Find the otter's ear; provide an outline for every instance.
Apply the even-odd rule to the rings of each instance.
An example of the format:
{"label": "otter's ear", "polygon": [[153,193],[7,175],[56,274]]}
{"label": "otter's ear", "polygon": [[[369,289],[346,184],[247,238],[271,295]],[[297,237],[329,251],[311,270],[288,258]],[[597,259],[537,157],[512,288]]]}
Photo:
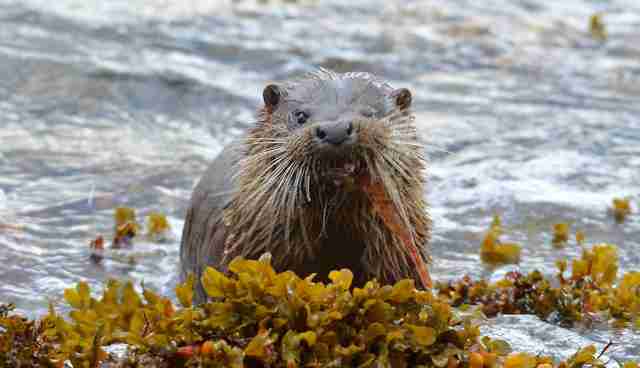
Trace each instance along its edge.
{"label": "otter's ear", "polygon": [[274,84],[270,84],[265,87],[263,91],[263,99],[266,107],[270,109],[274,109],[277,107],[281,100],[282,95],[280,87]]}
{"label": "otter's ear", "polygon": [[400,88],[393,91],[392,93],[392,97],[396,106],[402,110],[406,109],[410,107],[412,103],[412,94],[408,89],[404,88]]}

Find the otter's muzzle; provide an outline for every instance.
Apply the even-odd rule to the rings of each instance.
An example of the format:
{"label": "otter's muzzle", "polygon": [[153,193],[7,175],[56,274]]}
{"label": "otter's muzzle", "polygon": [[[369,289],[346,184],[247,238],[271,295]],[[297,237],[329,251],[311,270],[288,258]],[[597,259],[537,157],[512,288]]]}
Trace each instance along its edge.
{"label": "otter's muzzle", "polygon": [[325,123],[316,127],[315,133],[317,138],[321,143],[325,143],[337,146],[345,144],[352,143],[354,139],[354,129],[351,121],[340,121],[338,122]]}

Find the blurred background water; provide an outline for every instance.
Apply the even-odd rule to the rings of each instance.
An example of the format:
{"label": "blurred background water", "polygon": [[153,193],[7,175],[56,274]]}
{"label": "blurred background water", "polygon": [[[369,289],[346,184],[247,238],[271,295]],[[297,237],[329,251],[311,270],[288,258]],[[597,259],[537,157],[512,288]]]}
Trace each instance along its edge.
{"label": "blurred background water", "polygon": [[[622,271],[637,269],[640,262],[640,216],[632,216],[622,225],[615,224],[607,210],[613,198],[630,196],[637,211],[640,175],[640,3],[632,0],[402,1],[324,1],[276,2],[193,0],[0,0],[0,225],[0,302],[16,302],[19,311],[33,317],[46,312],[48,300],[59,301],[64,289],[83,279],[98,289],[107,278],[131,279],[167,293],[175,280],[181,229],[192,186],[221,147],[254,121],[263,85],[324,66],[339,71],[369,71],[388,79],[393,86],[412,88],[420,132],[425,135],[430,162],[428,196],[434,218],[433,275],[440,280],[468,275],[496,278],[515,267],[484,269],[479,260],[479,243],[495,212],[502,215],[508,239],[523,244],[523,272],[537,268],[551,275],[556,260],[581,254],[574,242],[561,251],[550,246],[552,223],[568,222],[585,232],[588,244],[606,241],[618,245]],[[636,330],[564,330],[531,317],[506,316],[487,323],[484,332],[505,338],[522,350],[566,356],[579,345],[595,342],[601,347],[613,337],[612,357],[639,357],[640,336]],[[140,218],[153,210],[168,214],[176,239],[168,244],[138,243],[131,254],[112,254],[99,266],[90,263],[88,243],[98,234],[111,235],[115,206],[135,207]],[[594,39],[588,30],[589,16],[600,12],[609,36],[605,41]]]}

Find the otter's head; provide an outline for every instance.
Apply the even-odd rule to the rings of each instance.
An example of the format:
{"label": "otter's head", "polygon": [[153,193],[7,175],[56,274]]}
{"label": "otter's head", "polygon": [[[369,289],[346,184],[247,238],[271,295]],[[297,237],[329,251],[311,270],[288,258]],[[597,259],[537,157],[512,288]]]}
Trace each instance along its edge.
{"label": "otter's head", "polygon": [[[268,145],[302,166],[307,167],[315,185],[342,185],[347,178],[365,173],[378,177],[381,170],[389,172],[390,168],[376,167],[385,161],[399,169],[411,169],[403,166],[402,154],[415,161],[416,152],[408,145],[415,145],[417,139],[410,109],[412,101],[411,92],[405,88],[394,89],[390,85],[368,73],[356,73],[338,74],[324,70],[289,83],[267,85],[263,91],[264,107],[262,118],[262,133],[255,143]],[[405,172],[403,176],[416,174]]]}

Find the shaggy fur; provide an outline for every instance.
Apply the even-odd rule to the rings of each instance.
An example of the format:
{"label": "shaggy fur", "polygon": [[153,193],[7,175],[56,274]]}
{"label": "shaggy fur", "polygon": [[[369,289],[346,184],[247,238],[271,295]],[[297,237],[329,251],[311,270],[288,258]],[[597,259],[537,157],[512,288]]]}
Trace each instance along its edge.
{"label": "shaggy fur", "polygon": [[[373,207],[370,194],[364,189],[371,183],[381,184],[393,210],[419,250],[424,261],[429,261],[427,246],[430,236],[431,222],[424,196],[426,162],[424,148],[417,135],[410,106],[399,106],[391,86],[367,73],[338,74],[327,70],[320,71],[282,85],[280,101],[276,107],[266,106],[259,112],[259,120],[243,139],[227,148],[214,162],[195,189],[186,219],[181,247],[182,274],[194,273],[199,276],[205,266],[210,265],[223,270],[234,257],[257,258],[265,252],[272,253],[272,263],[277,271],[292,270],[301,276],[316,273],[324,280],[330,270],[348,267],[354,272],[356,285],[361,285],[371,277],[383,282],[394,282],[403,278],[419,279],[416,269],[399,235],[390,230]],[[353,125],[355,143],[329,151],[318,142],[315,129],[329,121],[347,118]],[[311,113],[309,122],[301,126],[292,125],[291,114],[301,108],[308,108]],[[204,295],[200,286],[197,300],[202,303]]]}

